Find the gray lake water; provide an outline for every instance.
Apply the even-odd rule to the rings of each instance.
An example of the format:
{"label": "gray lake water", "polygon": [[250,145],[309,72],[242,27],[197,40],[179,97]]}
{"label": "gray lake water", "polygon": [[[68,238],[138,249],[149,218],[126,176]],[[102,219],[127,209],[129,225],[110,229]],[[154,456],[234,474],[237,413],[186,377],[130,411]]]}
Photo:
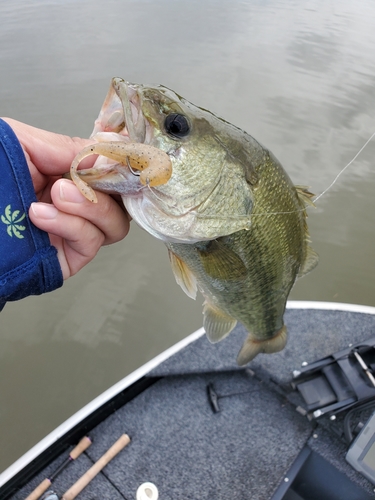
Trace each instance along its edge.
{"label": "gray lake water", "polygon": [[[246,1],[110,0],[47,0],[43,1],[16,0],[0,3],[0,113],[42,128],[71,135],[89,136],[113,75],[135,82],[165,84],[192,102],[210,110],[249,132],[278,157],[296,184],[309,185],[316,194],[321,193],[375,131],[375,5],[373,0]],[[94,261],[56,292],[8,304],[0,316],[0,472],[88,401],[155,355],[201,326],[201,296],[194,303],[175,284],[164,245],[133,225],[130,234],[123,242],[102,249]],[[375,195],[375,139],[309,213],[309,225],[314,248],[321,254],[319,268],[296,284],[291,299],[349,302],[375,306]]]}

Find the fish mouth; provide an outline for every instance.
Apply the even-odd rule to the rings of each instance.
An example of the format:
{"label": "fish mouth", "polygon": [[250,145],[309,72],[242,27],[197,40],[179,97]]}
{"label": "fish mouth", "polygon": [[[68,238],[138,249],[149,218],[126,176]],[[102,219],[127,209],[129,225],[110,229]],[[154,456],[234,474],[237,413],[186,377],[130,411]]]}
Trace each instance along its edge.
{"label": "fish mouth", "polygon": [[93,131],[90,137],[99,141],[120,140],[141,143],[145,143],[146,137],[150,135],[150,125],[143,115],[141,107],[141,99],[136,85],[130,83],[118,77],[114,77],[111,82],[110,88],[105,99],[98,117],[95,122]]}
{"label": "fish mouth", "polygon": [[[111,81],[110,87],[98,116],[94,123],[94,128],[90,138],[100,143],[117,142],[148,144],[152,141],[153,133],[152,127],[142,112],[142,94],[139,90],[141,86],[137,84],[133,84],[115,76]],[[140,181],[140,172],[132,169],[129,165],[122,164],[105,156],[99,155],[93,167],[89,169],[80,169],[77,173],[81,179],[93,188],[111,194],[119,194],[123,196],[141,196],[140,191],[143,187]]]}

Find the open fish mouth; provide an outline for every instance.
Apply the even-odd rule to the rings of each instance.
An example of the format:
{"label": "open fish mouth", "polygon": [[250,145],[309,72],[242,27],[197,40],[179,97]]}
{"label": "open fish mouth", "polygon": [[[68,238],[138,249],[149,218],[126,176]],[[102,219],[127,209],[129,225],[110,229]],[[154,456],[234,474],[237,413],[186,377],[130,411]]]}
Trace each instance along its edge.
{"label": "open fish mouth", "polygon": [[[108,92],[90,137],[97,142],[85,148],[75,157],[71,166],[70,173],[71,178],[86,198],[95,203],[97,198],[93,188],[109,193],[118,193],[125,196],[131,196],[138,195],[141,188],[146,186],[153,187],[165,184],[170,178],[172,174],[172,164],[169,155],[150,144],[152,136],[152,128],[142,113],[142,107],[141,96],[137,89],[138,85],[133,85],[120,78],[113,78]],[[95,154],[99,155],[92,169],[78,170],[79,163],[86,157]]]}
{"label": "open fish mouth", "polygon": [[134,85],[120,78],[116,77],[112,79],[110,87],[98,117],[95,122],[93,131],[90,137],[99,141],[118,140],[122,140],[139,143],[145,143],[146,136],[150,136],[151,128],[148,122],[144,117],[142,112],[140,96]]}

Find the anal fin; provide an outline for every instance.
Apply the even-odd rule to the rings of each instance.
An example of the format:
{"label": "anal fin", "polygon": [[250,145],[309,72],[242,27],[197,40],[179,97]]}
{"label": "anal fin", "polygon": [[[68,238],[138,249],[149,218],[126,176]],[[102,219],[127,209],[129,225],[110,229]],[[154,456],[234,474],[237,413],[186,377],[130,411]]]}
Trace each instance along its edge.
{"label": "anal fin", "polygon": [[233,329],[236,325],[237,321],[232,317],[228,315],[221,310],[217,308],[210,303],[205,301],[204,305],[203,312],[204,317],[203,324],[208,340],[212,343],[216,343],[225,338]]}

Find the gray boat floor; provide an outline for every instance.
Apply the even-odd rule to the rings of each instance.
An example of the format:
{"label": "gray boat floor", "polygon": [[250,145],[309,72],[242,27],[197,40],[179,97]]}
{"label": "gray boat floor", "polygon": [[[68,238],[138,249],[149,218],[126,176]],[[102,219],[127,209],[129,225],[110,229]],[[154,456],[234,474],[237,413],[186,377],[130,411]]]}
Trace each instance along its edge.
{"label": "gray boat floor", "polygon": [[[131,443],[112,460],[78,497],[83,500],[100,499],[135,499],[137,489],[143,482],[152,482],[158,487],[160,500],[248,499],[265,500],[271,499],[279,485],[283,483],[289,469],[306,444],[354,482],[362,493],[359,497],[348,494],[343,500],[375,498],[372,485],[348,465],[344,458],[346,450],[345,444],[332,428],[336,423],[323,421],[317,424],[300,415],[286,393],[290,392],[291,372],[300,367],[303,361],[311,362],[344,348],[349,344],[367,339],[375,334],[375,315],[338,311],[306,309],[288,309],[284,318],[289,332],[288,345],[283,352],[271,355],[260,355],[245,368],[239,368],[234,362],[247,332],[240,326],[224,341],[213,345],[203,336],[154,369],[148,376],[163,377],[99,425],[90,434],[94,444],[61,474],[51,488],[60,496],[125,432],[131,437]],[[67,452],[51,464],[12,498],[22,500],[67,457]],[[207,397],[207,386],[211,382],[219,396],[220,413],[213,413]]]}

